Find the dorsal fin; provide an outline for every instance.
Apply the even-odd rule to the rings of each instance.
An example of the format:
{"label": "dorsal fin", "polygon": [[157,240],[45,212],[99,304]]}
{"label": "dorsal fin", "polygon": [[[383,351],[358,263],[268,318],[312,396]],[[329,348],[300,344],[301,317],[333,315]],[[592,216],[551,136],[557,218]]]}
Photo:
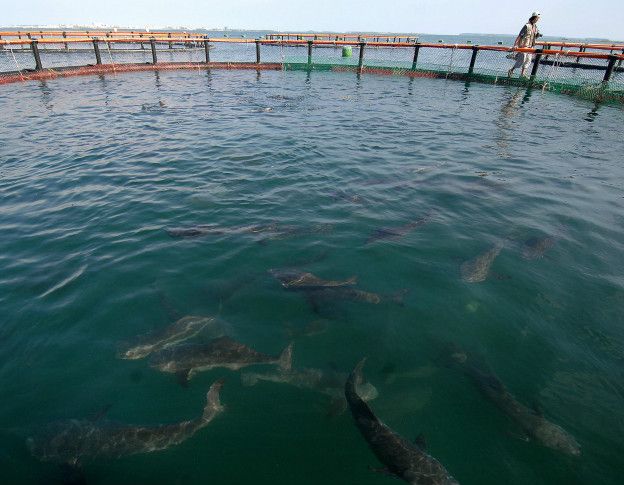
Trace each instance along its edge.
{"label": "dorsal fin", "polygon": [[356,386],[362,382],[362,368],[367,358],[363,358],[357,365],[348,378],[345,385],[345,395],[347,402],[356,421],[361,419],[378,422],[378,419],[367,404],[365,403],[357,393]]}

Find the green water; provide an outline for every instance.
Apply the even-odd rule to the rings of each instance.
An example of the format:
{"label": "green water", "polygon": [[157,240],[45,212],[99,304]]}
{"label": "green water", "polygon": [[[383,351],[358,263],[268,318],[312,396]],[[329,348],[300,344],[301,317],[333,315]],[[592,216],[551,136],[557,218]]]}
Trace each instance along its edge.
{"label": "green water", "polygon": [[[86,461],[83,468],[88,484],[298,483],[381,484],[394,481],[368,469],[379,465],[347,413],[329,416],[330,399],[319,393],[273,382],[242,387],[239,372],[216,370],[197,374],[186,389],[142,360],[117,360],[119,344],[172,323],[178,315],[218,315],[228,335],[260,351],[276,354],[294,340],[294,366],[348,371],[366,355],[365,375],[380,393],[370,406],[383,421],[408,439],[424,433],[430,452],[463,484],[621,484],[624,422],[624,264],[622,258],[624,191],[622,109],[553,94],[448,81],[340,73],[189,71],[70,78],[5,86],[0,91],[0,309],[0,459],[3,484],[62,483],[61,469],[31,456],[24,441],[53,420],[91,417],[110,404],[105,421],[136,424],[171,423],[200,416],[208,386],[219,377],[227,378],[221,397],[227,410],[188,441],[164,451],[113,460]],[[583,455],[574,458],[519,438],[520,428],[484,398],[466,377],[439,359],[450,342],[482,357],[522,404],[538,403],[549,420],[564,428],[580,442]],[[324,301],[314,311],[303,293],[284,290],[267,269],[297,266],[329,280],[358,276],[358,288],[386,296],[407,290],[403,304]],[[231,234],[184,239],[169,238],[165,228],[212,224],[227,227],[275,223],[302,229],[292,237],[267,239],[257,235]],[[485,282],[462,282],[459,266],[499,242],[505,244]],[[365,244],[376,228],[401,226],[429,213],[432,220],[399,238]],[[556,242],[540,259],[522,258],[524,240],[546,235]],[[331,233],[305,231],[320,224],[332,224]]]}

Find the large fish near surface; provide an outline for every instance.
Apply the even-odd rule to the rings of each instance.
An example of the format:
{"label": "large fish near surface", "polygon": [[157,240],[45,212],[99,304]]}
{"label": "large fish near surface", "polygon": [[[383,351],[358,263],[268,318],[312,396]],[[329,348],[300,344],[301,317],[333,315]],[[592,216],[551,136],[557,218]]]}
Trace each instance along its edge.
{"label": "large fish near surface", "polygon": [[166,232],[173,238],[192,238],[210,235],[252,234],[268,232],[272,232],[277,230],[277,224],[239,226],[229,227],[219,226],[215,224],[207,224],[205,225],[197,225],[188,227],[166,228]]}
{"label": "large fish near surface", "polygon": [[266,235],[266,239],[272,240],[277,239],[285,239],[293,237],[298,237],[313,234],[330,232],[334,226],[330,224],[319,224],[307,227],[302,227],[290,225],[282,225],[275,223],[265,224],[227,227],[219,226],[214,224],[198,225],[187,227],[167,228],[165,229],[169,236],[173,238],[193,238],[211,235],[234,235],[239,234]]}
{"label": "large fish near surface", "polygon": [[291,289],[307,289],[333,287],[338,287],[351,286],[357,284],[357,277],[354,276],[342,281],[324,280],[311,273],[301,271],[294,269],[270,269],[269,273],[277,279],[278,279],[284,288]]}
{"label": "large fish near surface", "polygon": [[461,264],[460,271],[462,280],[473,283],[476,282],[482,282],[488,277],[492,264],[503,248],[503,243],[498,243],[492,247],[492,248],[476,257]]}
{"label": "large fish near surface", "polygon": [[153,355],[150,365],[164,372],[176,374],[183,383],[189,380],[195,373],[215,368],[224,368],[235,370],[252,365],[263,364],[274,364],[284,368],[290,368],[292,355],[292,343],[278,356],[273,356],[256,351],[247,346],[228,337],[221,337],[212,340],[208,343],[184,344],[164,349]]}
{"label": "large fish near surface", "polygon": [[153,333],[141,338],[140,341],[126,350],[121,352],[119,357],[123,359],[138,359],[143,358],[152,353],[179,343],[195,336],[209,326],[215,324],[215,317],[187,316],[178,320],[171,325],[159,331]]}
{"label": "large fish near surface", "polygon": [[[253,372],[246,372],[241,374],[241,382],[246,386],[251,386],[256,385],[259,381],[263,381],[287,384],[302,389],[307,389],[327,395],[335,402],[339,402],[344,410],[344,383],[348,374],[335,371],[324,371],[320,369],[312,368],[295,369],[291,367],[287,368],[281,368],[274,372],[259,373]],[[366,402],[375,399],[378,395],[377,389],[371,383],[360,383],[357,387],[357,392]]]}
{"label": "large fish near surface", "polygon": [[224,409],[220,402],[219,395],[224,381],[220,380],[212,384],[206,396],[207,401],[202,416],[196,419],[167,425],[147,426],[126,425],[99,423],[87,420],[71,420],[63,422],[53,423],[40,434],[27,440],[27,444],[33,455],[41,460],[79,466],[84,460],[98,458],[116,458],[136,454],[163,450],[181,443],[193,436],[196,432],[205,427]]}
{"label": "large fish near surface", "polygon": [[407,291],[403,290],[391,295],[383,295],[354,288],[344,287],[324,287],[326,288],[311,289],[307,290],[307,296],[314,306],[321,300],[344,300],[369,303],[372,304],[379,304],[383,302],[391,302],[403,305],[403,299]]}
{"label": "large fish near surface", "polygon": [[524,241],[522,249],[522,258],[529,260],[535,260],[543,257],[545,253],[555,245],[555,238],[549,236],[544,237],[533,237]]}
{"label": "large fish near surface", "polygon": [[420,439],[420,444],[410,442],[395,432],[377,418],[366,402],[361,398],[357,391],[357,384],[362,381],[362,374],[363,360],[356,367],[347,380],[345,386],[345,396],[357,427],[373,452],[385,468],[385,472],[414,485],[459,485],[457,481],[449,474],[442,464],[425,451],[424,443]]}
{"label": "large fish near surface", "polygon": [[517,401],[496,375],[480,366],[476,365],[467,353],[459,349],[455,349],[451,356],[453,361],[474,383],[480,392],[504,413],[518,423],[527,436],[550,448],[570,455],[577,456],[581,454],[580,446],[573,436],[559,426],[547,420],[541,411],[531,409]]}
{"label": "large fish near surface", "polygon": [[409,222],[401,226],[393,227],[384,227],[376,229],[369,237],[366,242],[366,244],[370,244],[380,240],[398,239],[405,236],[417,228],[430,222],[432,218],[433,213],[429,213],[418,219]]}

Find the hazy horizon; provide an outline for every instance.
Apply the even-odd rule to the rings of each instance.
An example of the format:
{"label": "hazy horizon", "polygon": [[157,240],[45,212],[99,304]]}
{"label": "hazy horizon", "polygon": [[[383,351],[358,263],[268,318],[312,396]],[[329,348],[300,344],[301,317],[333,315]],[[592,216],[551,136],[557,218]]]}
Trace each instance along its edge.
{"label": "hazy horizon", "polygon": [[[362,30],[356,31],[342,30],[344,31],[324,30],[286,30],[278,31],[274,29],[254,29],[230,27],[193,27],[187,26],[157,25],[145,26],[93,23],[89,24],[32,24],[10,25],[0,25],[0,29],[42,29],[46,28],[55,30],[64,28],[68,30],[84,28],[86,30],[113,28],[138,31],[144,30],[147,28],[152,31],[159,30],[168,30],[177,31],[181,30],[192,31],[240,32],[271,33],[281,32],[286,33],[334,33],[355,34],[359,33],[364,34],[398,34],[404,34],[419,36],[484,36],[507,37],[515,37],[516,34],[505,33],[469,32],[450,33],[448,32],[418,32],[373,30],[367,31]],[[582,37],[580,36],[571,36],[552,34],[548,34],[543,37],[553,39],[553,38],[585,40],[585,39],[596,40],[602,40],[612,42],[622,41],[624,35],[620,38],[614,38],[591,36]]]}
{"label": "hazy horizon", "polygon": [[23,3],[0,0],[4,24],[16,26],[80,25],[89,26],[96,24],[126,26],[135,28],[177,26],[184,26],[190,29],[206,28],[217,29],[227,26],[231,29],[283,31],[364,32],[429,32],[453,35],[469,32],[481,32],[487,35],[516,35],[534,10],[541,10],[540,30],[544,35],[557,37],[614,39],[623,38],[624,10],[621,0],[596,0],[590,3],[578,0],[551,0],[547,3],[533,2],[529,4],[491,0],[397,0],[387,3],[364,0],[317,0],[313,2],[297,0],[229,0],[225,2],[182,0],[171,2],[164,0],[108,0],[104,2],[92,0],[58,0],[54,2],[39,0]]}

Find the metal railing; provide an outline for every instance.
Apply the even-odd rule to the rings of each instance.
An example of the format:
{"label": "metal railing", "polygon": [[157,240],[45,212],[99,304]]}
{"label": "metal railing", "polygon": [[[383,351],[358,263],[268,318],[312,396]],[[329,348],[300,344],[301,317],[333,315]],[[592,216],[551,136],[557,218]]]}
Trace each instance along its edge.
{"label": "metal railing", "polygon": [[[103,37],[87,35],[53,36],[51,32],[40,32],[41,38],[19,38],[20,33],[13,32],[13,37],[0,39],[0,84],[17,81],[98,72],[154,69],[209,68],[227,67],[235,68],[354,71],[358,73],[401,74],[413,77],[438,77],[503,84],[527,85],[599,99],[624,100],[624,53],[589,52],[581,49],[567,50],[561,44],[558,48],[516,49],[503,46],[483,46],[468,44],[420,43],[416,41],[392,42],[387,40],[283,39],[270,38],[258,39],[211,38],[204,35],[183,33],[175,36],[165,32],[144,37],[145,33],[112,33]],[[516,61],[508,57],[529,53],[532,57],[526,77],[507,76],[507,71]]]}

